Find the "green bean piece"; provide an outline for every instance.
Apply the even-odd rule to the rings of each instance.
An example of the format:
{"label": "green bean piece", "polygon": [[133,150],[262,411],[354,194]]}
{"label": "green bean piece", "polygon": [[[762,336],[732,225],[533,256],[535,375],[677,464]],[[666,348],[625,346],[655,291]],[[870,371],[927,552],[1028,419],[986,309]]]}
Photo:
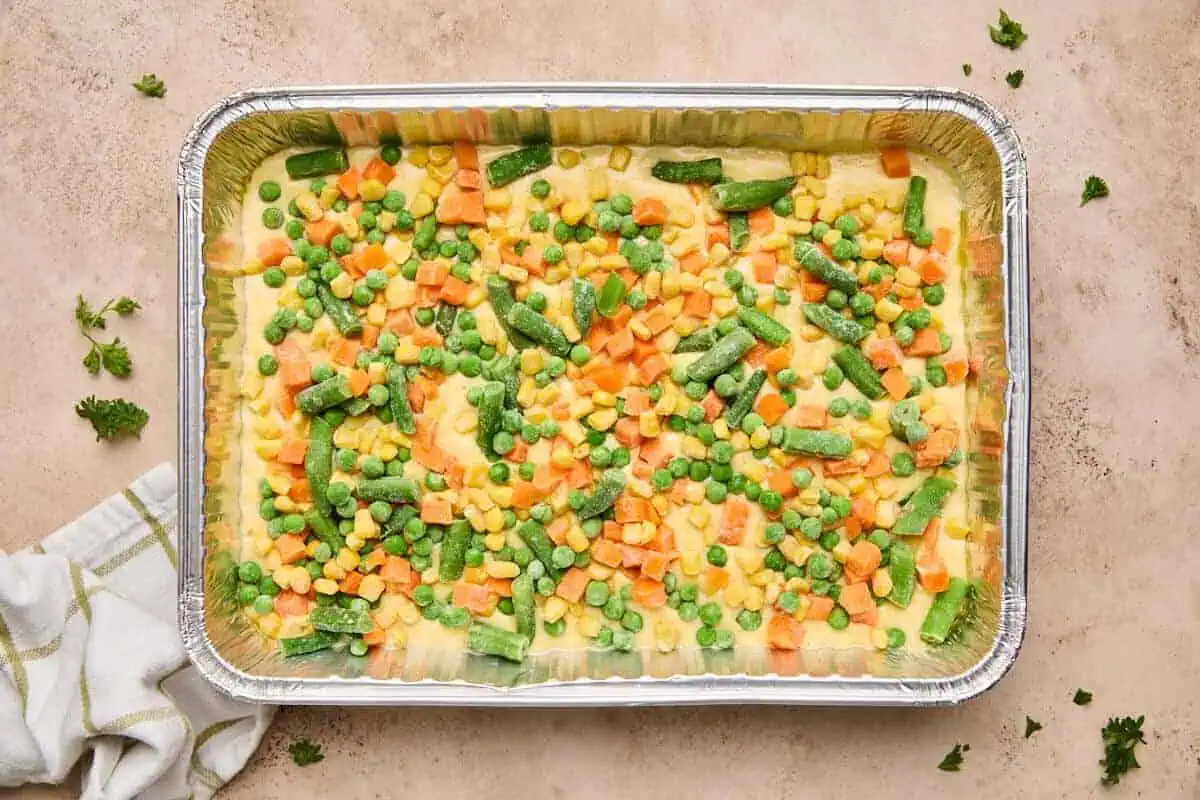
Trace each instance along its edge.
{"label": "green bean piece", "polygon": [[332,506],[325,496],[332,476],[334,447],[333,442],[333,428],[324,419],[316,418],[310,422],[308,442],[304,462],[306,476],[312,495],[314,507],[322,516],[332,514]]}
{"label": "green bean piece", "polygon": [[770,345],[777,347],[785,345],[791,339],[791,333],[789,329],[771,316],[755,308],[740,306],[738,310],[738,318],[746,328],[758,338]]}
{"label": "green bean piece", "polygon": [[532,520],[528,520],[518,527],[516,531],[518,536],[533,553],[536,558],[544,566],[546,575],[557,583],[561,575],[561,570],[554,565],[552,557],[554,546],[540,523]]}
{"label": "green bean piece", "polygon": [[759,393],[768,378],[766,369],[759,368],[748,376],[733,402],[729,406],[725,413],[726,421],[731,429],[738,429],[746,416],[750,412]]}
{"label": "green bean piece", "polygon": [[730,249],[735,252],[743,252],[749,243],[750,234],[748,218],[746,214],[742,213],[734,213],[728,215],[728,221],[730,236]]}
{"label": "green bean piece", "polygon": [[444,337],[449,336],[453,330],[455,321],[459,310],[457,306],[444,302],[439,305],[435,323],[435,330]]}
{"label": "green bean piece", "polygon": [[863,326],[854,320],[845,318],[837,311],[824,304],[811,303],[804,305],[803,310],[805,316],[808,321],[826,331],[833,338],[848,344],[855,344],[867,335],[868,330]]}
{"label": "green bean piece", "polygon": [[777,179],[719,183],[711,188],[710,193],[713,206],[719,210],[727,212],[746,212],[769,206],[782,197],[788,194],[798,181],[795,175]]}
{"label": "green bean piece", "polygon": [[438,222],[434,213],[431,213],[426,216],[417,224],[413,237],[413,249],[417,254],[425,251],[432,247],[435,243],[438,226]]}
{"label": "green bean piece", "polygon": [[796,239],[794,247],[794,254],[801,267],[834,289],[844,292],[848,296],[856,293],[858,289],[858,281],[855,274],[843,268],[827,257],[820,249],[810,242],[800,239]]}
{"label": "green bean piece", "polygon": [[691,380],[699,382],[707,382],[731,367],[747,352],[754,346],[756,340],[753,334],[744,328],[738,327],[723,337],[706,352],[687,366],[687,377]]}
{"label": "green bean piece", "polygon": [[924,226],[924,206],[927,182],[925,178],[914,175],[910,179],[904,207],[902,228],[905,235],[912,239],[918,236]]}
{"label": "green bean piece", "polygon": [[486,172],[489,183],[494,187],[501,187],[513,182],[524,176],[532,174],[550,166],[552,162],[552,152],[549,144],[540,144],[523,148],[499,157],[486,165]]}
{"label": "green bean piece", "polygon": [[466,554],[471,536],[471,530],[469,524],[464,520],[456,520],[450,524],[441,545],[441,555],[439,567],[439,579],[446,582],[457,581],[463,574]]}
{"label": "green bean piece", "polygon": [[336,639],[328,634],[320,631],[304,636],[279,639],[280,654],[285,658],[305,655],[327,649],[333,645]]}
{"label": "green bean piece", "polygon": [[562,331],[551,323],[543,316],[523,303],[515,302],[506,314],[506,319],[511,326],[548,350],[553,354],[565,358],[570,354],[571,345]]}
{"label": "green bean piece", "polygon": [[626,286],[624,280],[615,272],[611,272],[601,288],[597,305],[597,312],[603,317],[613,317],[619,309],[626,293]]}
{"label": "green bean piece", "polygon": [[349,168],[349,164],[346,152],[340,149],[324,149],[294,155],[287,158],[285,162],[285,168],[290,178],[295,180],[320,177],[326,175],[345,172]]}
{"label": "green bean piece", "polygon": [[513,580],[511,584],[513,611],[517,632],[531,642],[536,634],[536,604],[534,580],[527,574],[522,574]]}
{"label": "green bean piece", "polygon": [[360,611],[332,606],[318,606],[309,612],[309,623],[317,630],[335,633],[354,633],[361,634],[369,632],[375,625],[367,611]]}
{"label": "green bean piece", "polygon": [[815,430],[799,428],[788,428],[785,432],[782,447],[788,453],[815,456],[823,458],[843,459],[849,456],[853,448],[852,440],[847,436],[831,431]]}
{"label": "green bean piece", "polygon": [[940,512],[946,500],[956,487],[955,481],[946,477],[931,476],[923,481],[921,485],[902,506],[902,514],[891,529],[893,533],[901,535],[919,535],[923,533],[931,520]]}
{"label": "green bean piece", "polygon": [[912,549],[903,541],[897,540],[890,545],[888,568],[892,583],[892,590],[886,597],[892,603],[902,608],[907,608],[911,602],[914,593],[916,582],[916,574],[915,555]]}
{"label": "green bean piece", "polygon": [[507,313],[516,302],[508,281],[497,275],[489,275],[486,284],[487,293],[494,312],[501,325],[505,330],[510,342],[518,349],[525,349],[534,345],[533,341],[508,323],[506,317]]}
{"label": "green bean piece", "polygon": [[601,475],[592,494],[586,498],[583,504],[575,513],[580,520],[585,520],[602,514],[614,505],[618,497],[625,489],[625,476],[619,469],[608,469]]}
{"label": "green bean piece", "polygon": [[336,297],[328,286],[319,282],[316,287],[317,296],[325,312],[330,316],[341,335],[345,337],[355,336],[361,334],[363,327],[361,321],[353,307],[345,301]]}
{"label": "green bean piece", "polygon": [[946,590],[937,595],[922,624],[920,634],[922,641],[932,645],[939,645],[945,642],[955,622],[964,608],[971,583],[960,577],[952,577]]}
{"label": "green bean piece", "polygon": [[[308,510],[304,515],[306,524],[314,535],[321,541],[327,544],[333,553],[337,553],[345,544],[345,540],[329,513],[323,513],[314,507]],[[324,491],[318,495],[314,489],[313,495],[315,507],[318,496],[324,499]]]}
{"label": "green bean piece", "polygon": [[832,359],[842,371],[845,377],[870,400],[879,400],[884,396],[885,392],[880,376],[871,363],[857,347],[846,346],[834,352]]}
{"label": "green bean piece", "polygon": [[376,501],[385,501],[391,503],[415,503],[419,497],[419,490],[415,481],[405,476],[389,476],[380,478],[359,480],[356,487],[356,492],[359,499],[369,502]]}
{"label": "green bean piece", "polygon": [[506,393],[506,389],[504,383],[497,381],[489,381],[483,386],[478,407],[477,435],[476,440],[481,451],[490,459],[498,457],[493,445],[496,434],[501,432]]}
{"label": "green bean piece", "polygon": [[295,400],[297,408],[306,415],[313,416],[353,398],[346,376],[339,373],[326,380],[308,387],[297,394]]}
{"label": "green bean piece", "polygon": [[667,182],[683,184],[697,184],[710,185],[720,182],[723,176],[722,162],[720,158],[709,158],[692,161],[674,161],[660,160],[652,166],[651,173],[655,178]]}
{"label": "green bean piece", "polygon": [[598,300],[595,286],[588,280],[575,277],[572,281],[572,309],[574,322],[581,336],[586,335],[590,329],[593,316],[596,312]]}
{"label": "green bean piece", "polygon": [[467,632],[467,648],[477,654],[497,656],[518,663],[524,660],[530,642],[523,634],[506,630],[480,622],[473,622]]}
{"label": "green bean piece", "polygon": [[673,353],[690,353],[707,351],[714,346],[719,338],[715,328],[710,328],[703,329],[681,339],[677,344]]}
{"label": "green bean piece", "polygon": [[393,422],[400,432],[411,435],[416,431],[415,421],[407,393],[407,383],[404,367],[396,363],[389,363],[387,370],[387,386],[389,391],[388,406],[391,411]]}

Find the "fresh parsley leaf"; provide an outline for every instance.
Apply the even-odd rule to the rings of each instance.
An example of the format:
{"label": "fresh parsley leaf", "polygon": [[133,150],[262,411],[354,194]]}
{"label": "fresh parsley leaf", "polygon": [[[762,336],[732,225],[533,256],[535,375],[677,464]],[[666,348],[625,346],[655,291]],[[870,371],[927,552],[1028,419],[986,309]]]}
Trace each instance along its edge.
{"label": "fresh parsley leaf", "polygon": [[961,65],[964,76],[970,77],[973,71],[973,66],[969,63],[965,63]]}
{"label": "fresh parsley leaf", "polygon": [[1006,74],[1005,79],[1008,84],[1011,88],[1016,89],[1022,85],[1024,77],[1024,73],[1023,70],[1016,70]]}
{"label": "fresh parsley leaf", "polygon": [[1101,732],[1105,750],[1105,757],[1099,763],[1105,768],[1105,773],[1101,780],[1102,784],[1107,786],[1119,783],[1120,777],[1132,769],[1139,768],[1135,752],[1137,744],[1146,744],[1142,727],[1144,715],[1135,719],[1131,717],[1111,718]]}
{"label": "fresh parsley leaf", "polygon": [[94,376],[99,374],[101,369],[101,358],[99,350],[94,345],[82,362],[89,374]]}
{"label": "fresh parsley leaf", "polygon": [[151,73],[142,75],[141,79],[131,85],[140,92],[151,97],[161,98],[165,95],[166,91],[165,83],[154,74]]}
{"label": "fresh parsley leaf", "polygon": [[1078,706],[1085,706],[1090,704],[1093,698],[1093,693],[1078,687],[1073,697],[1073,703]]}
{"label": "fresh parsley leaf", "polygon": [[127,349],[118,337],[111,343],[107,344],[101,343],[95,346],[99,351],[102,364],[109,373],[119,378],[124,378],[130,376],[132,369],[132,363]]}
{"label": "fresh parsley leaf", "polygon": [[316,744],[305,738],[292,743],[289,747],[289,751],[295,763],[299,766],[308,766],[319,762],[324,759],[324,755],[322,751],[321,745]]}
{"label": "fresh parsley leaf", "polygon": [[998,45],[1015,50],[1029,37],[1023,30],[1022,24],[1010,18],[1004,10],[999,10],[999,26],[989,26],[989,32],[991,40]]}
{"label": "fresh parsley leaf", "polygon": [[1109,188],[1105,180],[1097,176],[1093,175],[1086,179],[1084,188],[1082,193],[1081,206],[1096,198],[1103,198],[1109,196]]}
{"label": "fresh parsley leaf", "polygon": [[1025,719],[1025,729],[1024,738],[1028,739],[1035,733],[1043,729],[1043,725],[1027,715]]}
{"label": "fresh parsley leaf", "polygon": [[942,760],[938,765],[938,770],[949,772],[958,772],[964,762],[963,755],[970,750],[970,745],[956,743],[952,749]]}
{"label": "fresh parsley leaf", "polygon": [[85,331],[92,328],[105,328],[105,322],[103,312],[99,313],[94,312],[86,299],[80,293],[77,297],[77,304],[75,310],[75,316],[81,330]]}
{"label": "fresh parsley leaf", "polygon": [[90,396],[74,406],[77,415],[89,421],[97,435],[97,441],[117,439],[123,436],[139,437],[149,418],[149,414],[135,404],[122,399],[102,400]]}
{"label": "fresh parsley leaf", "polygon": [[125,296],[123,296],[114,303],[113,308],[119,316],[126,316],[141,308],[140,304],[135,299]]}

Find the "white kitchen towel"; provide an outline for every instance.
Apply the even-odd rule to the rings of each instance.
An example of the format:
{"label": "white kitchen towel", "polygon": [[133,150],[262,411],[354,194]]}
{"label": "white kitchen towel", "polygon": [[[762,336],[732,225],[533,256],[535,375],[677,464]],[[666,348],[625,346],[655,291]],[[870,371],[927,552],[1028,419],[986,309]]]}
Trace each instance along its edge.
{"label": "white kitchen towel", "polygon": [[92,752],[83,776],[82,799],[95,800],[208,798],[242,768],[257,747],[273,715],[273,707],[234,702],[207,685],[187,659],[176,625],[177,569],[177,487],[174,468],[164,463],[31,549],[0,557],[0,786],[63,781],[77,760]]}

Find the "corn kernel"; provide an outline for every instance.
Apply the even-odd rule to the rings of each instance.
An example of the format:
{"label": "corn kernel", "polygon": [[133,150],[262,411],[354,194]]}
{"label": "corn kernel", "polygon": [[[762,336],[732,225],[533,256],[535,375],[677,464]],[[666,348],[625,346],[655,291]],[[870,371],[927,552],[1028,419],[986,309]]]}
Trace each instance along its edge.
{"label": "corn kernel", "polygon": [[639,430],[640,435],[645,438],[652,438],[657,437],[660,433],[660,425],[658,416],[652,411],[648,411],[640,414],[638,418]]}
{"label": "corn kernel", "polygon": [[565,222],[570,225],[577,225],[587,213],[590,209],[587,205],[581,202],[572,200],[563,204],[559,211],[560,215]]}
{"label": "corn kernel", "polygon": [[520,569],[516,563],[508,561],[490,561],[484,565],[485,571],[488,576],[493,578],[508,579],[517,577],[520,571]]}
{"label": "corn kernel", "polygon": [[312,191],[306,191],[296,197],[295,202],[297,208],[307,221],[320,221],[324,217],[324,212],[319,200]]}
{"label": "corn kernel", "polygon": [[897,505],[894,501],[888,500],[879,500],[876,505],[876,513],[875,517],[876,525],[883,528],[890,528],[895,524],[897,513]]}
{"label": "corn kernel", "polygon": [[414,218],[423,218],[433,212],[434,206],[433,198],[427,192],[418,192],[412,201],[409,210]]}
{"label": "corn kernel", "polygon": [[556,622],[566,615],[568,608],[568,604],[563,598],[556,596],[552,596],[547,599],[543,608],[543,615],[547,622]]}
{"label": "corn kernel", "polygon": [[873,594],[877,597],[886,597],[892,590],[893,584],[890,572],[887,568],[878,568],[873,574],[871,580],[871,589]]}
{"label": "corn kernel", "polygon": [[610,408],[616,406],[617,397],[611,393],[601,390],[597,390],[592,393],[591,397],[596,406]]}
{"label": "corn kernel", "polygon": [[357,553],[349,548],[344,547],[338,551],[336,558],[336,562],[338,566],[347,571],[357,569],[360,563],[360,559]]}
{"label": "corn kernel", "polygon": [[566,544],[573,551],[577,553],[585,551],[589,548],[590,543],[586,535],[579,526],[574,526],[568,532],[566,536]]}
{"label": "corn kernel", "polygon": [[588,416],[588,423],[596,430],[606,431],[612,427],[617,422],[617,413],[615,409],[602,409],[594,412]]}
{"label": "corn kernel", "polygon": [[689,576],[696,576],[701,572],[702,566],[702,557],[700,552],[695,550],[689,550],[682,553],[681,558],[681,567],[684,573]]}
{"label": "corn kernel", "polygon": [[282,447],[282,440],[258,440],[255,445],[255,451],[258,456],[265,460],[272,460],[277,457]]}
{"label": "corn kernel", "polygon": [[347,570],[335,561],[333,560],[326,562],[323,566],[323,576],[334,581],[339,581],[346,577]]}
{"label": "corn kernel", "polygon": [[624,172],[627,168],[630,162],[632,155],[631,151],[628,147],[621,145],[613,147],[608,160],[609,167],[614,170],[620,172]]}

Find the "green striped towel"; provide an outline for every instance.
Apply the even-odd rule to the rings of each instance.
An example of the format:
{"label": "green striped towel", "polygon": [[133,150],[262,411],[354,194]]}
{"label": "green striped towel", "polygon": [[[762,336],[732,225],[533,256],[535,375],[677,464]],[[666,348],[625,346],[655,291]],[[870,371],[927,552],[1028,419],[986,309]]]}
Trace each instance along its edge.
{"label": "green striped towel", "polygon": [[188,662],[176,626],[177,566],[177,487],[174,468],[164,463],[144,475],[124,490],[30,549],[0,559],[0,786],[63,781],[76,761],[89,751],[93,754],[83,776],[82,798],[207,798],[245,766],[274,714],[274,708],[232,701],[208,685]]}

